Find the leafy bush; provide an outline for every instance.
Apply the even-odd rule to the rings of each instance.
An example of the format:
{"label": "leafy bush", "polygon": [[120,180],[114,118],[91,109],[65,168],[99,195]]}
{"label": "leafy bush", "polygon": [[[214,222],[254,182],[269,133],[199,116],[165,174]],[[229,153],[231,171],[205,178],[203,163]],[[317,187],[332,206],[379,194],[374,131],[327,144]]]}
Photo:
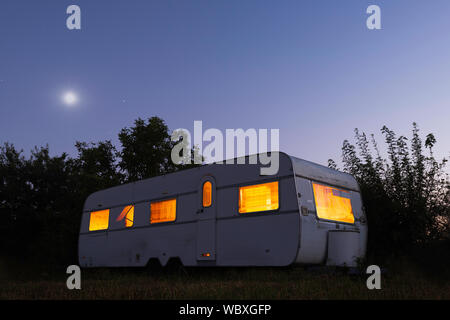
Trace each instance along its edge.
{"label": "leafy bush", "polygon": [[[425,139],[425,143],[422,142],[417,124],[413,123],[412,137],[408,146],[408,139],[403,136],[397,137],[394,132],[385,126],[380,130],[384,136],[387,149],[387,158],[382,158],[373,134],[369,140],[365,134],[355,129],[356,146],[345,140],[342,149],[342,159],[345,171],[353,175],[357,180],[360,186],[369,226],[369,239],[368,244],[369,252],[376,255],[394,254],[407,250],[416,244],[421,244],[434,240],[448,237],[450,221],[450,189],[449,177],[444,170],[447,159],[438,162],[433,155],[433,146],[437,142],[433,134],[428,134]],[[336,168],[335,162],[329,159],[329,167]],[[428,155],[424,155],[424,148],[428,149]]]}

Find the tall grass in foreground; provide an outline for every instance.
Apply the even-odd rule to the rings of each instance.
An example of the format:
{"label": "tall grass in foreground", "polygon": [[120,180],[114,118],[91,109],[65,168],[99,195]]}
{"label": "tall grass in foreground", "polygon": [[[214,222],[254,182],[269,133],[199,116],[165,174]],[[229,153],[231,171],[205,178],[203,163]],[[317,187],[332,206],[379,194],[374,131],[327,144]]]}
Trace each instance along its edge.
{"label": "tall grass in foreground", "polygon": [[450,283],[435,281],[422,277],[403,275],[386,275],[382,277],[382,290],[368,290],[366,286],[366,277],[340,274],[317,274],[306,271],[298,267],[287,270],[262,269],[234,270],[205,270],[191,274],[176,274],[153,276],[143,272],[122,274],[116,271],[103,273],[95,272],[85,273],[86,277],[82,282],[82,290],[67,290],[64,279],[56,280],[23,281],[15,282],[7,281],[1,285],[0,299],[122,299],[126,300],[145,299],[450,299]]}

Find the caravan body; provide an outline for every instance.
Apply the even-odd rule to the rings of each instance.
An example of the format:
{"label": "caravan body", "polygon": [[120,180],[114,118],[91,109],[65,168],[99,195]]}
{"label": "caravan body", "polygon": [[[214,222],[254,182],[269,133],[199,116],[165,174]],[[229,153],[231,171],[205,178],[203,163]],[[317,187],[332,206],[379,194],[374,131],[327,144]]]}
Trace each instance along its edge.
{"label": "caravan body", "polygon": [[367,226],[358,186],[353,176],[279,152],[279,170],[276,175],[268,176],[260,175],[261,164],[212,164],[122,185],[97,192],[89,196],[84,205],[79,238],[79,262],[81,267],[128,266],[145,266],[152,259],[157,259],[165,266],[170,258],[179,258],[184,266],[284,266],[296,263],[303,264],[322,264],[355,266],[357,259],[365,256]]}

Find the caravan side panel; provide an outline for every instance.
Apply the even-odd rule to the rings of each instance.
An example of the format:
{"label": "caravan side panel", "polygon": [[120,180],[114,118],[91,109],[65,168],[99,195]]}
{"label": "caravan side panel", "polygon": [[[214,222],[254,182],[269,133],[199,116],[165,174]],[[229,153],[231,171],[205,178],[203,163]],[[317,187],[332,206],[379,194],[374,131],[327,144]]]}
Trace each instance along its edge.
{"label": "caravan side panel", "polygon": [[[185,266],[282,266],[292,264],[296,259],[299,247],[300,231],[300,222],[295,181],[291,158],[280,152],[279,173],[274,176],[260,176],[260,165],[241,164],[237,165],[210,165],[131,183],[94,193],[87,199],[84,210],[79,242],[79,255],[80,265],[86,267],[111,266],[145,266],[150,258],[157,258],[164,266],[171,257],[179,257]],[[263,183],[277,180],[279,184],[279,208],[273,211],[239,214],[239,187]],[[216,209],[214,221],[209,220],[207,226],[215,229],[208,234],[199,234],[199,229],[205,230],[204,219],[206,212],[201,210],[201,182],[208,177],[212,178],[215,184],[215,194],[214,198]],[[176,198],[176,221],[150,225],[150,202]],[[110,209],[109,230],[90,232],[88,227],[90,211]],[[215,252],[203,258],[198,257],[198,242],[202,235],[206,235],[208,239],[215,236]],[[131,228],[117,224],[115,220],[120,214],[123,206],[134,205],[134,220]]]}
{"label": "caravan side panel", "polygon": [[217,265],[249,266],[253,265],[260,266],[284,266],[292,264],[295,260],[298,252],[300,233],[299,215],[295,189],[295,184],[293,176],[279,178],[280,206],[276,212],[239,214],[238,209],[239,198],[238,189],[232,188],[222,190],[218,199],[223,205],[222,210],[230,215],[218,219],[217,224],[218,246]]}

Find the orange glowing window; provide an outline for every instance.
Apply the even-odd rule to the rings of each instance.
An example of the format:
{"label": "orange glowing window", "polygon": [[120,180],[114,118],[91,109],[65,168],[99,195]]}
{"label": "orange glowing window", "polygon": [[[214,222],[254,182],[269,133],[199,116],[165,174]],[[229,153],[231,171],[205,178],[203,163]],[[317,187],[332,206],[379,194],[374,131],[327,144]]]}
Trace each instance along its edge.
{"label": "orange glowing window", "polygon": [[279,208],[279,203],[278,182],[272,182],[268,183],[242,187],[239,188],[239,213],[248,213],[253,212],[275,210]]}
{"label": "orange glowing window", "polygon": [[133,226],[134,216],[134,207],[133,205],[129,205],[125,207],[124,208],[121,213],[117,218],[116,221],[119,221],[124,220],[125,222],[125,227],[131,227]]}
{"label": "orange glowing window", "polygon": [[313,183],[313,187],[316,207],[317,212],[317,216],[322,219],[332,220],[342,222],[350,223],[354,223],[354,215],[353,215],[350,197],[350,193],[346,191],[319,184]]}
{"label": "orange glowing window", "polygon": [[212,183],[209,181],[208,181],[203,184],[203,207],[210,207],[212,203]]}
{"label": "orange glowing window", "polygon": [[150,216],[150,220],[151,224],[156,223],[175,221],[176,217],[176,199],[171,199],[169,200],[160,201],[156,202],[152,202],[150,205],[150,209],[151,213]]}
{"label": "orange glowing window", "polygon": [[95,211],[90,213],[90,216],[89,231],[104,230],[108,228],[109,220],[109,209],[105,209],[107,210]]}

